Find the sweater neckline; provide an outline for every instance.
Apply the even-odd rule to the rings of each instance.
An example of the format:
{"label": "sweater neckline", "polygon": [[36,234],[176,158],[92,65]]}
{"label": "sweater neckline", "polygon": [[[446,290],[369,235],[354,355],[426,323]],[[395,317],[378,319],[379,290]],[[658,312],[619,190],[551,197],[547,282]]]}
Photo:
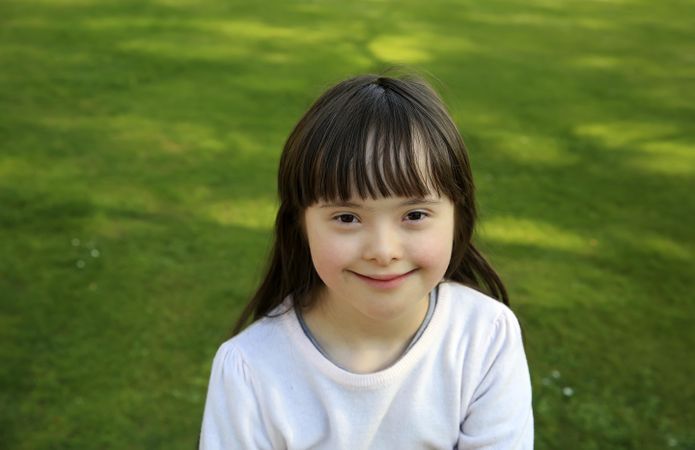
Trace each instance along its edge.
{"label": "sweater neckline", "polygon": [[[416,331],[409,341],[402,353],[391,365],[396,364],[401,358],[407,354],[423,334],[430,322],[436,308],[438,291],[438,286],[434,287],[428,296],[428,307],[424,318]],[[325,349],[320,344],[306,323],[300,308],[295,308],[297,319],[305,335],[319,352],[328,360],[338,367],[349,372],[350,371],[333,360]]]}
{"label": "sweater neckline", "polygon": [[428,323],[424,328],[418,339],[412,345],[398,360],[388,367],[378,371],[364,374],[351,372],[337,365],[325,356],[311,341],[304,331],[294,308],[290,307],[288,313],[282,316],[284,324],[292,341],[309,364],[334,381],[346,386],[361,389],[377,388],[408,373],[430,348],[433,340],[443,331],[449,302],[449,287],[447,283],[443,282],[437,286],[437,304]]}

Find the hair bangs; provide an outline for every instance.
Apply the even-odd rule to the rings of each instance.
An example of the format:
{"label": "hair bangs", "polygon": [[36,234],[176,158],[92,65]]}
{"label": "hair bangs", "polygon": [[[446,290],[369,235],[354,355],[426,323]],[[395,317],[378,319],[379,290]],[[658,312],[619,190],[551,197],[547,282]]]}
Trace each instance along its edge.
{"label": "hair bangs", "polygon": [[424,198],[430,195],[446,195],[453,199],[458,191],[455,180],[452,159],[449,154],[451,146],[427,113],[392,91],[386,91],[382,89],[378,96],[367,101],[361,100],[348,105],[346,113],[331,117],[331,133],[313,141],[314,149],[306,148],[311,155],[309,173],[297,182],[301,185],[303,208],[319,201],[347,201],[355,196],[362,199],[394,196]]}

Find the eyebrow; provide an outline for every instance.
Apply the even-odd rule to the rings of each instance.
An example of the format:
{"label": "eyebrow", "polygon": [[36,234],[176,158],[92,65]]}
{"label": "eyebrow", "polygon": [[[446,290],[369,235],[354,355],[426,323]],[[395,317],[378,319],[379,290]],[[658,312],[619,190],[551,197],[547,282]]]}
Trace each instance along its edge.
{"label": "eyebrow", "polygon": [[[372,212],[373,208],[369,208],[357,203],[347,201],[343,202],[340,202],[336,202],[328,203],[320,205],[320,208],[328,208],[345,207],[365,209]],[[436,205],[441,204],[441,200],[428,199],[424,198],[413,198],[399,204],[398,207],[413,205]]]}

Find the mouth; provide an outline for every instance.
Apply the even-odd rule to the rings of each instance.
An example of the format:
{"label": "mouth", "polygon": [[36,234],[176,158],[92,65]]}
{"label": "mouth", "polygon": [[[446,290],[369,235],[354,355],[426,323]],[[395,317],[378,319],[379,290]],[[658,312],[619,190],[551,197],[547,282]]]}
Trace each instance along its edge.
{"label": "mouth", "polygon": [[396,287],[399,285],[413,273],[418,269],[413,269],[413,270],[400,274],[375,274],[365,275],[355,272],[351,272],[360,279],[366,282],[373,287],[382,288],[391,288]]}
{"label": "mouth", "polygon": [[396,279],[407,275],[414,271],[416,269],[414,269],[410,271],[405,273],[400,274],[386,275],[370,275],[356,274],[363,277],[372,279],[378,281],[388,281]]}

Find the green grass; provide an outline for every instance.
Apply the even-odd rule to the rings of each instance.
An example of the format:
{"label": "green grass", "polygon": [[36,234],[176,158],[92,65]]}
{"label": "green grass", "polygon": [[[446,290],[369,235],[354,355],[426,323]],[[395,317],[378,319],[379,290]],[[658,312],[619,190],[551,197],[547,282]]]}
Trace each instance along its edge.
{"label": "green grass", "polygon": [[695,4],[684,0],[520,1],[513,0],[400,2],[268,1],[257,3],[212,1],[4,1],[0,5],[0,363],[0,447],[10,449],[192,449],[197,438],[212,355],[258,280],[268,246],[275,205],[274,183],[279,150],[297,118],[326,86],[349,75],[403,63],[431,75],[458,122],[471,153],[481,206],[480,243],[505,279],[524,329],[534,388],[538,449],[695,449],[694,321],[695,127],[695,33],[691,30]]}

